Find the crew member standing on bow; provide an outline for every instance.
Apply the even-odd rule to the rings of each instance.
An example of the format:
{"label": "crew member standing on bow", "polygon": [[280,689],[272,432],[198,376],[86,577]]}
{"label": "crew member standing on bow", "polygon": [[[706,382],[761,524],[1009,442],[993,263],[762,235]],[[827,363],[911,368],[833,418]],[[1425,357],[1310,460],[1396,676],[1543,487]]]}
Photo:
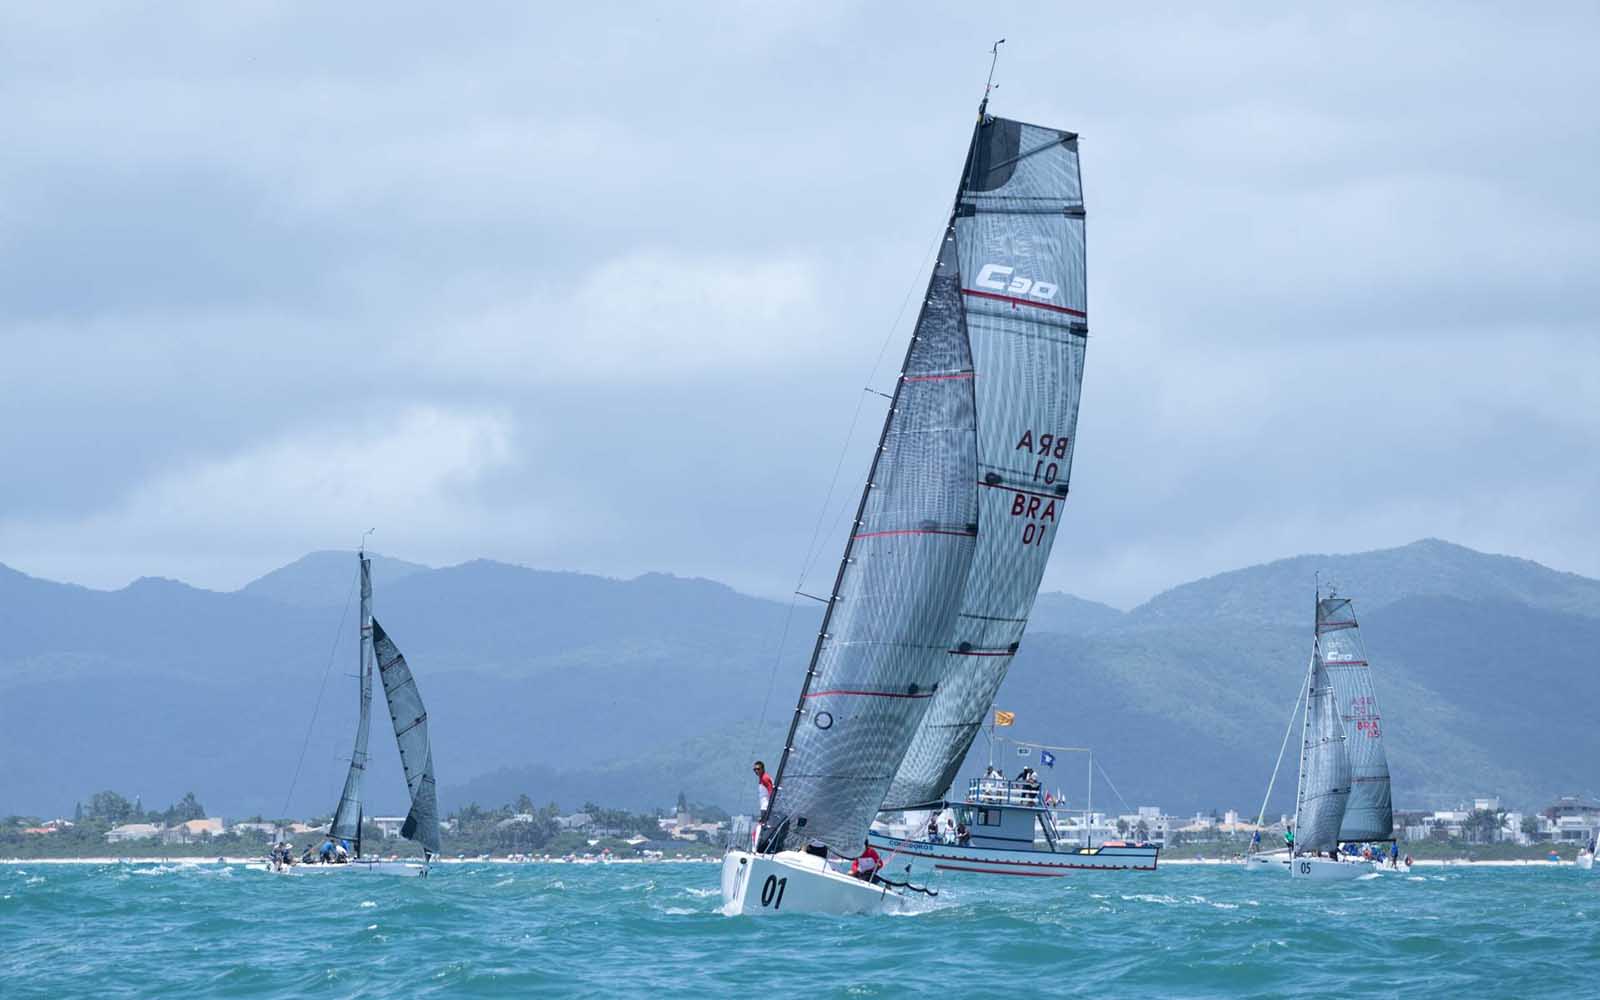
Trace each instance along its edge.
{"label": "crew member standing on bow", "polygon": [[764,820],[775,790],[773,779],[766,771],[763,761],[757,760],[753,766],[753,772],[756,776],[759,784],[759,809],[758,816]]}

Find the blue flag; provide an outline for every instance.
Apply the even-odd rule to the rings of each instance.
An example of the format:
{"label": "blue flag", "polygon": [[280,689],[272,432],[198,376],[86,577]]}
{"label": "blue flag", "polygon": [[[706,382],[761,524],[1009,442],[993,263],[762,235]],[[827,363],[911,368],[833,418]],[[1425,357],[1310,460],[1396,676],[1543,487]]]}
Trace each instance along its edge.
{"label": "blue flag", "polygon": [[1049,751],[1041,750],[1040,757],[1041,762],[1044,766],[1053,767],[1056,758]]}

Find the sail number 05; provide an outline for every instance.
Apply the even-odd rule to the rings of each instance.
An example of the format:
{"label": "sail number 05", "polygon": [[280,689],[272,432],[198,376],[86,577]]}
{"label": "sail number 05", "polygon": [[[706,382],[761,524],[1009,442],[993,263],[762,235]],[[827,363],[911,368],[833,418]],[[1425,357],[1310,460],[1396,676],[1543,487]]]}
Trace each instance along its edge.
{"label": "sail number 05", "polygon": [[764,908],[769,906],[775,910],[780,908],[787,880],[770,874],[766,879],[761,892],[761,904]]}

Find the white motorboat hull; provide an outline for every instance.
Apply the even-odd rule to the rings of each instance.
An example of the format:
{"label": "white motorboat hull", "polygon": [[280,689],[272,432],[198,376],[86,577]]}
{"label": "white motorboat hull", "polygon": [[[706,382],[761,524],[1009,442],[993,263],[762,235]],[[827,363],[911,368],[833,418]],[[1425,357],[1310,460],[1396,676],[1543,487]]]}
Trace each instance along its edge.
{"label": "white motorboat hull", "polygon": [[880,883],[867,882],[829,868],[823,859],[803,852],[784,851],[770,856],[732,849],[725,857],[722,870],[722,894],[727,915],[756,915],[792,912],[819,914],[866,914],[903,912],[912,905],[903,892]]}
{"label": "white motorboat hull", "polygon": [[[321,874],[331,874],[335,873],[377,875],[401,877],[420,877],[428,875],[428,866],[413,862],[370,860],[357,860],[352,862],[331,864],[315,863],[301,863],[291,866],[288,872],[296,874],[316,873]],[[268,869],[273,870],[269,862]]]}
{"label": "white motorboat hull", "polygon": [[1293,858],[1288,868],[1291,877],[1298,880],[1319,881],[1348,881],[1373,873],[1370,863],[1358,861],[1337,861],[1329,859],[1306,856]]}
{"label": "white motorboat hull", "polygon": [[892,878],[936,872],[957,872],[1028,877],[1065,877],[1087,871],[1155,871],[1160,850],[1153,846],[1105,846],[1083,850],[1011,850],[896,840],[874,833],[867,838],[883,857],[885,869]]}
{"label": "white motorboat hull", "polygon": [[1291,859],[1288,851],[1277,851],[1268,853],[1257,853],[1248,856],[1245,861],[1245,871],[1253,873],[1280,872],[1288,867]]}

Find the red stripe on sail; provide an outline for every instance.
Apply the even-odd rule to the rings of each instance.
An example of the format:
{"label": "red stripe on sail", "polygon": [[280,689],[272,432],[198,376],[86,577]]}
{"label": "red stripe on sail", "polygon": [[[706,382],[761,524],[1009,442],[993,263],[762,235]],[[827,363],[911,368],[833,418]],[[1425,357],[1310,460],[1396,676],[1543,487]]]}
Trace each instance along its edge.
{"label": "red stripe on sail", "polygon": [[1028,306],[1070,315],[1086,319],[1086,312],[1068,307],[1018,298],[997,293],[968,289],[962,289],[963,294],[1004,302],[1017,306]]}
{"label": "red stripe on sail", "polygon": [[932,697],[933,691],[914,693],[889,692],[858,690],[835,689],[819,692],[809,693],[804,697],[808,699],[825,696],[836,695],[879,697],[903,699],[919,699]]}

